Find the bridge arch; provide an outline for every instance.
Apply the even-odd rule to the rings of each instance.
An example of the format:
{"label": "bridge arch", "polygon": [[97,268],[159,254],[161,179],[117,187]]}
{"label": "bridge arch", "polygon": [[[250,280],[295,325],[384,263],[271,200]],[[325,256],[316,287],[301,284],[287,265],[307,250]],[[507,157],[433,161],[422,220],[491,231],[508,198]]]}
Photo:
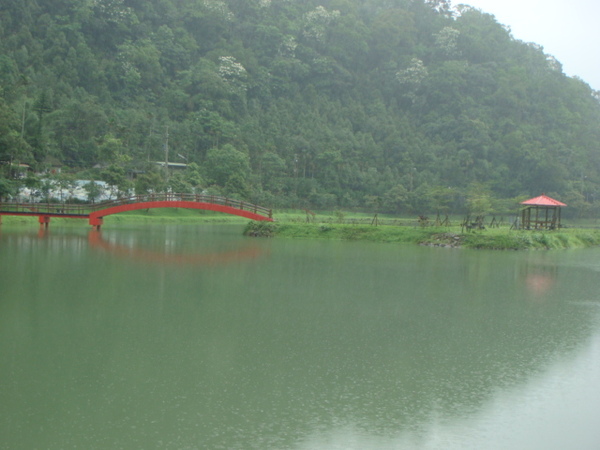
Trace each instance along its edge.
{"label": "bridge arch", "polygon": [[256,205],[247,204],[248,209],[240,209],[245,204],[236,201],[237,205],[232,206],[214,203],[179,200],[159,200],[155,201],[149,201],[134,203],[127,203],[98,209],[90,213],[89,218],[90,225],[98,226],[102,225],[102,219],[113,214],[117,214],[128,211],[133,211],[141,209],[158,208],[175,208],[198,209],[208,211],[215,211],[242,217],[253,220],[262,221],[273,221],[273,217],[262,215],[255,211],[258,209],[253,207]]}

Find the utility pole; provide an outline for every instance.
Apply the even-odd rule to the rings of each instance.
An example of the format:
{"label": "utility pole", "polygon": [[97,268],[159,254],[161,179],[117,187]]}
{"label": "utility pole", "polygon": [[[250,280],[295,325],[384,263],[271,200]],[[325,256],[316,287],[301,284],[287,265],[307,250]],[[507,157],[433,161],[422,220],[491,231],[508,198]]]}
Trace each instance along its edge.
{"label": "utility pole", "polygon": [[169,151],[168,142],[169,135],[168,130],[168,125],[166,128],[165,151],[165,179],[168,183],[168,178],[169,174],[168,169],[168,155]]}

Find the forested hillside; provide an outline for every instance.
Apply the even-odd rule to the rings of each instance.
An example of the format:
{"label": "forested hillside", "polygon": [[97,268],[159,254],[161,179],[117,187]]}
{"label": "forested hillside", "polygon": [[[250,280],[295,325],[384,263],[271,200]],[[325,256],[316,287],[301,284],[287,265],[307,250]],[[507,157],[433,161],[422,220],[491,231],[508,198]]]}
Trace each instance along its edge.
{"label": "forested hillside", "polygon": [[[597,214],[600,191],[600,97],[583,81],[564,75],[560,63],[534,44],[518,41],[490,15],[466,6],[453,7],[441,0],[1,0],[0,17],[0,195],[14,194],[20,185],[40,183],[33,174],[19,179],[16,164],[28,164],[38,172],[62,170],[52,177],[64,184],[78,177],[102,179],[125,190],[202,190],[247,199],[266,206],[315,208],[361,208],[371,211],[413,213],[504,210],[518,199],[546,193],[567,203],[572,214]],[[168,175],[153,162],[166,160],[190,165],[186,170]]]}

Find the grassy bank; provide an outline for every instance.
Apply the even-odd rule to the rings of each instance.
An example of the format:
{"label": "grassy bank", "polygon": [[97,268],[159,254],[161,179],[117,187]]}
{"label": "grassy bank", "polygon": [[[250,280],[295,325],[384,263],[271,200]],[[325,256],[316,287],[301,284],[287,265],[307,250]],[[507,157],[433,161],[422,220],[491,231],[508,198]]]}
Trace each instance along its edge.
{"label": "grassy bank", "polygon": [[464,236],[463,245],[468,248],[497,249],[558,249],[581,248],[596,246],[600,245],[600,230],[584,229],[563,229],[559,231],[518,231],[502,230],[468,234]]}
{"label": "grassy bank", "polygon": [[508,227],[470,232],[462,232],[459,226],[442,227],[430,226],[426,227],[382,225],[383,226],[327,223],[306,223],[280,222],[276,223],[260,222],[249,222],[244,233],[251,236],[349,240],[356,240],[376,242],[407,243],[443,247],[458,247],[484,249],[518,250],[527,249],[553,249],[582,248],[600,245],[600,230],[586,229],[563,229],[559,231],[514,231]]}

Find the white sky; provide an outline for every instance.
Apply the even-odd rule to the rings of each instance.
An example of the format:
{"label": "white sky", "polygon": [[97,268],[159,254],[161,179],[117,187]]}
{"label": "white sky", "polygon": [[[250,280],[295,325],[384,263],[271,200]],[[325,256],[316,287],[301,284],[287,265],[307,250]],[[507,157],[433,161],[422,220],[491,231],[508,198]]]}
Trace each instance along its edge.
{"label": "white sky", "polygon": [[470,5],[496,17],[496,21],[510,27],[513,38],[527,42],[533,42],[543,47],[545,53],[553,56],[562,64],[564,73],[570,76],[576,76],[587,82],[594,90],[600,90],[600,53],[598,49],[600,42],[600,0],[452,0],[453,5],[464,4]]}

